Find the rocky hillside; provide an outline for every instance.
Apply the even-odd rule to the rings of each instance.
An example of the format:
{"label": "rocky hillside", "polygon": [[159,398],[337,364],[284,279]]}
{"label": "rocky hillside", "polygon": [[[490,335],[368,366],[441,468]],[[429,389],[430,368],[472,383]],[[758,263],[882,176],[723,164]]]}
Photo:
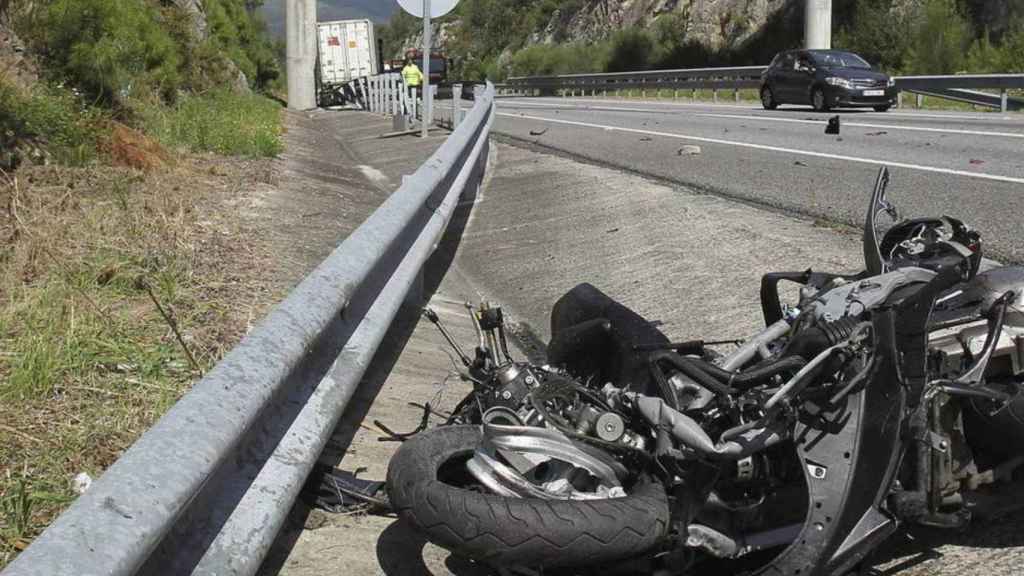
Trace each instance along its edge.
{"label": "rocky hillside", "polygon": [[554,11],[544,28],[533,33],[530,38],[530,43],[547,43],[580,40],[591,42],[604,39],[617,30],[635,27],[649,27],[658,19],[667,16],[674,16],[680,25],[678,33],[712,50],[741,45],[765,27],[771,17],[786,9],[791,2],[787,0],[594,0]]}
{"label": "rocky hillside", "polygon": [[[454,56],[465,77],[501,77],[510,73],[572,70],[581,71],[610,69],[619,66],[634,67],[764,64],[778,50],[800,45],[803,35],[804,0],[462,0],[455,13],[438,22],[436,46]],[[833,21],[835,42],[850,41],[850,47],[869,52],[876,61],[895,69],[913,67],[895,55],[903,51],[924,20],[933,14],[930,32],[919,34],[926,45],[918,53],[935,52],[927,43],[956,37],[956,50],[965,58],[973,40],[981,40],[987,31],[995,41],[1020,26],[1024,0],[833,0]],[[382,32],[391,53],[420,44],[419,21],[398,12]],[[950,26],[950,34],[935,35],[935,26]],[[587,46],[573,52],[569,46]],[[949,63],[954,69],[961,63]]]}

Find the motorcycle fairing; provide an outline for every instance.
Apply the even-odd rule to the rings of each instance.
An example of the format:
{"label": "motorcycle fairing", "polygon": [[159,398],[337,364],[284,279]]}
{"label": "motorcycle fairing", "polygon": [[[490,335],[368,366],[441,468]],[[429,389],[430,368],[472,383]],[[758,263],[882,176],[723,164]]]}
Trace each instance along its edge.
{"label": "motorcycle fairing", "polygon": [[898,376],[892,311],[879,311],[873,319],[876,352],[870,362],[868,384],[861,390],[851,394],[837,406],[823,409],[808,403],[801,412],[794,436],[797,452],[808,488],[808,514],[800,534],[788,548],[756,573],[765,576],[814,576],[838,573],[854,565],[896,529],[896,520],[883,509],[883,502],[891,486],[900,457],[900,426],[906,398]]}

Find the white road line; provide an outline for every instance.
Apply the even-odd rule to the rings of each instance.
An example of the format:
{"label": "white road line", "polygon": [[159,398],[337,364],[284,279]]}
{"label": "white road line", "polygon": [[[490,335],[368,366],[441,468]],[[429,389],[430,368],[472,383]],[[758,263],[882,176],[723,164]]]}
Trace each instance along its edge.
{"label": "white road line", "polygon": [[[1024,138],[1024,133],[1014,133],[990,131],[924,127],[881,124],[863,123],[844,120],[841,125],[883,129],[928,132],[1015,138]],[[667,113],[667,110],[654,110],[642,108],[603,106],[585,106],[561,104],[523,103],[510,103],[510,107],[530,107],[572,109],[584,111],[607,111]],[[819,120],[788,118],[783,118],[774,116],[730,114],[705,112],[696,112],[692,115],[704,117],[794,123],[821,124],[827,120],[824,116]]]}
{"label": "white road line", "polygon": [[498,116],[593,128],[609,131],[617,131],[708,143],[734,146],[754,149],[860,163],[880,165],[967,177],[1020,184],[1024,184],[1024,178],[1020,178],[922,165],[819,152],[735,141],[648,130],[555,119],[537,116],[530,116],[498,112]]}
{"label": "white road line", "polygon": [[[882,113],[862,111],[856,114],[873,117],[894,117],[948,119],[958,119],[982,121],[1024,121],[1024,115],[1016,116],[998,115],[993,112],[988,113],[980,112],[973,115],[917,112],[904,112],[890,111]],[[664,102],[638,101],[637,104],[644,105],[667,107],[695,107],[718,108],[730,108],[757,111],[761,110],[758,104],[742,105],[718,104],[711,102]],[[617,102],[613,99],[600,99],[578,98],[568,99],[550,98],[550,100],[558,100],[607,104]],[[499,101],[521,102],[519,100],[503,99]],[[814,111],[808,107],[807,112],[812,114]],[[793,107],[784,110],[794,111]]]}
{"label": "white road line", "polygon": [[[987,136],[1017,138],[1024,138],[1024,133],[1013,133],[988,131],[905,126],[852,122],[843,120],[840,126],[853,126],[871,128],[943,133]],[[825,118],[818,120],[783,118],[767,116],[709,113],[697,113],[696,116],[719,118],[725,118],[760,121],[818,124],[822,124],[826,122]]]}
{"label": "white road line", "polygon": [[[747,110],[758,109],[759,104],[754,102],[748,105],[726,104],[710,102],[659,102],[639,100],[636,104],[669,107],[706,107],[743,109]],[[623,101],[610,98],[606,99],[578,98],[567,98],[568,101],[607,104]],[[559,98],[549,98],[552,100],[559,100]]]}

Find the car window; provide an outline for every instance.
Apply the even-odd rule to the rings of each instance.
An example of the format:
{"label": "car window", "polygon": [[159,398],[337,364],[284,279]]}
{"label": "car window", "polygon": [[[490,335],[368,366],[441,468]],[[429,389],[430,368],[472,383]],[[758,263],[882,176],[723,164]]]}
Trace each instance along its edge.
{"label": "car window", "polygon": [[814,59],[821,65],[827,67],[835,67],[862,68],[867,69],[871,68],[871,65],[855,54],[846,52],[822,52],[814,54]]}

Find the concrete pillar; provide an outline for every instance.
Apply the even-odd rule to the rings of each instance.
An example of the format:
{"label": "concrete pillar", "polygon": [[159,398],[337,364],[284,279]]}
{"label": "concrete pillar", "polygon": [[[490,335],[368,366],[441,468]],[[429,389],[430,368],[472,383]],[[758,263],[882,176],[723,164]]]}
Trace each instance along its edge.
{"label": "concrete pillar", "polygon": [[805,0],[805,49],[831,49],[831,42],[832,0]]}
{"label": "concrete pillar", "polygon": [[454,84],[452,87],[453,111],[453,129],[458,127],[461,121],[461,115],[462,111],[461,108],[462,84]]}
{"label": "concrete pillar", "polygon": [[316,60],[317,24],[316,0],[285,0],[286,20],[286,44],[288,107],[294,110],[308,110],[316,107],[315,88],[315,66]]}

